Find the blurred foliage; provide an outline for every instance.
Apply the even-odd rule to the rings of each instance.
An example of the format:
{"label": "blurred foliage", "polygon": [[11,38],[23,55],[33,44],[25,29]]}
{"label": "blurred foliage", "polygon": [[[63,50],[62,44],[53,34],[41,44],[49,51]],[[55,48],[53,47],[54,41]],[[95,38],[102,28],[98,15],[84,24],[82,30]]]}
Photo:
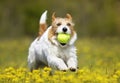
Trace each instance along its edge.
{"label": "blurred foliage", "polygon": [[[90,67],[97,68],[107,69],[111,70],[118,69],[117,66],[118,63],[119,65],[119,71],[120,69],[120,39],[116,37],[112,38],[103,38],[105,39],[99,38],[82,38],[77,40],[75,45],[77,49],[78,63],[79,68],[87,67],[92,68]],[[33,39],[26,37],[22,38],[17,38],[13,40],[14,39],[6,39],[0,40],[0,68],[13,67],[17,68],[22,67],[28,67],[27,64],[28,66],[27,62],[28,50],[30,44],[33,40]]]}
{"label": "blurred foliage", "polygon": [[108,36],[120,36],[120,0],[51,0],[53,1],[45,0],[0,0],[0,37],[10,37],[29,36],[37,36],[38,29],[39,23],[39,19],[43,11],[48,10],[48,25],[50,25],[51,21],[51,14],[54,12],[56,12],[57,16],[61,16],[64,17],[66,13],[70,13],[73,17],[73,19],[76,25],[75,27],[77,31],[79,36],[93,36],[91,37],[99,36],[103,37]]}

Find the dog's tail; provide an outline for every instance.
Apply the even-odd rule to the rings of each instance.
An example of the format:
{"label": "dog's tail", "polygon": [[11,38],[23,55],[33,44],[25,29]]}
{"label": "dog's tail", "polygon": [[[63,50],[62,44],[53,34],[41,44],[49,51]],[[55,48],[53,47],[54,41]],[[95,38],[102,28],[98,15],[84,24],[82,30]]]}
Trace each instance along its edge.
{"label": "dog's tail", "polygon": [[47,17],[47,10],[41,15],[39,23],[39,36],[40,38],[45,31],[46,31],[47,27],[46,21]]}

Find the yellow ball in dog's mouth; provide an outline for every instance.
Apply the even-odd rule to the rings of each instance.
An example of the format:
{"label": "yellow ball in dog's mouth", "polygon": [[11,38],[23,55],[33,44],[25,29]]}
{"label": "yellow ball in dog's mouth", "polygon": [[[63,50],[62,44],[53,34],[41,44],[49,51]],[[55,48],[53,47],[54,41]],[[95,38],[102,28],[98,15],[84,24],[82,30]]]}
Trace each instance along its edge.
{"label": "yellow ball in dog's mouth", "polygon": [[57,37],[58,42],[66,44],[70,39],[70,34],[60,33],[59,33]]}

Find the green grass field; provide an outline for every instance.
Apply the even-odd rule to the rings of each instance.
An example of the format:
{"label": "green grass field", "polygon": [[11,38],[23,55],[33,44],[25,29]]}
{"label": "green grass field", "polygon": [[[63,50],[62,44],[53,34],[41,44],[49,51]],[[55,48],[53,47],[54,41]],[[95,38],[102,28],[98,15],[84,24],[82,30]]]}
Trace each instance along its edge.
{"label": "green grass field", "polygon": [[78,71],[74,72],[66,71],[68,72],[54,71],[49,68],[41,69],[37,71],[37,70],[31,73],[29,71],[27,64],[27,60],[28,50],[29,46],[32,41],[32,39],[28,38],[21,38],[19,39],[13,39],[15,40],[10,39],[0,40],[0,83],[79,83],[120,83],[120,39],[118,38],[106,38],[100,39],[102,38],[82,38],[78,40],[77,39],[76,45],[77,49],[77,53],[79,64],[78,62],[79,67]]}

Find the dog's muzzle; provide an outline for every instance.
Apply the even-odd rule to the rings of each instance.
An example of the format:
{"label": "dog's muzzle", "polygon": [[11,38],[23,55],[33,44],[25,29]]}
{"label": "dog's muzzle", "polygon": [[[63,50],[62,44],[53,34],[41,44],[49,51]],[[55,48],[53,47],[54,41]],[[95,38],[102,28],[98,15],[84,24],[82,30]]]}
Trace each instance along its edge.
{"label": "dog's muzzle", "polygon": [[67,28],[65,27],[61,30],[65,33],[67,32]]}

